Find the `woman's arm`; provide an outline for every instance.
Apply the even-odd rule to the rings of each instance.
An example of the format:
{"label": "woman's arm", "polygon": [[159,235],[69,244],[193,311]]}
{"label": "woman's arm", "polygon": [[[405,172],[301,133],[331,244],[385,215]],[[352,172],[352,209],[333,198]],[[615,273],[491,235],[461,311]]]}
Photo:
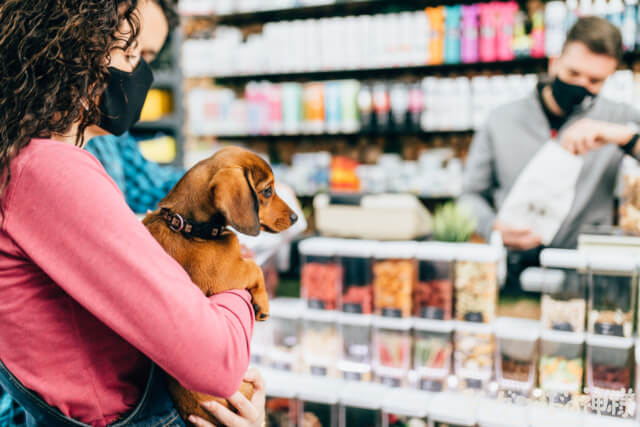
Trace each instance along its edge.
{"label": "woman's arm", "polygon": [[97,161],[85,151],[59,143],[47,143],[34,150],[30,159],[14,171],[10,190],[6,196],[4,229],[28,257],[73,298],[104,323],[149,357],[189,389],[225,397],[236,391],[249,364],[249,346],[253,325],[253,314],[249,294],[245,291],[233,291],[206,298],[192,282],[181,266],[169,256],[128,208],[122,195]]}

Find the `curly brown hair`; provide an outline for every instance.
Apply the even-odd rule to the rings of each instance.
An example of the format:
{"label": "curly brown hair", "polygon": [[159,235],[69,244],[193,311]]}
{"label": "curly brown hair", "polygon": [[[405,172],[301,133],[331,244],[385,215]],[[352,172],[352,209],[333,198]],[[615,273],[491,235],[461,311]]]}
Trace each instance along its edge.
{"label": "curly brown hair", "polygon": [[[68,132],[73,124],[79,123],[76,145],[81,146],[85,129],[100,120],[99,98],[107,86],[109,54],[116,47],[126,49],[135,39],[139,31],[139,19],[136,13],[137,0],[0,0],[0,50],[2,57],[0,64],[0,201],[11,178],[10,162],[34,137],[47,138],[53,135]],[[126,21],[132,30],[118,36],[117,31]]]}

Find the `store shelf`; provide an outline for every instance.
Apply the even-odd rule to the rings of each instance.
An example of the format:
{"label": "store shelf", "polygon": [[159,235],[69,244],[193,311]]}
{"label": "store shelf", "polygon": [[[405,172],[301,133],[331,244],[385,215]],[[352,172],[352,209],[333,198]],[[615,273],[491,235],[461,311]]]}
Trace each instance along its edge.
{"label": "store shelf", "polygon": [[[460,195],[448,194],[450,195],[438,194],[431,195],[425,194],[413,194],[418,198],[423,201],[438,203],[442,203],[453,200]],[[321,193],[311,194],[303,194],[297,193],[296,196],[300,199],[304,201],[308,200],[312,200],[316,195]]]}
{"label": "store shelf", "polygon": [[153,121],[142,121],[137,123],[132,130],[137,131],[169,130],[176,131],[182,126],[179,119],[174,115],[159,120]]}
{"label": "store shelf", "polygon": [[331,70],[307,72],[279,73],[267,73],[245,74],[222,76],[199,76],[201,77],[213,77],[219,85],[242,84],[255,80],[263,80],[275,82],[345,79],[350,78],[365,80],[375,78],[396,78],[406,76],[410,76],[414,78],[428,76],[440,72],[459,72],[471,70],[479,71],[486,70],[500,70],[503,74],[517,71],[526,72],[544,71],[548,58],[522,58],[509,61],[445,64],[380,68],[367,68],[344,70]]}
{"label": "store shelf", "polygon": [[[343,1],[330,4],[281,9],[252,11],[220,15],[216,16],[217,22],[221,25],[229,25],[240,26],[255,25],[278,21],[302,19],[317,19],[325,17],[371,14],[412,10],[418,10],[433,4],[433,1],[425,0],[397,0],[392,3],[384,0],[364,0],[362,1]],[[460,1],[448,0],[438,2],[438,4],[458,4]]]}
{"label": "store shelf", "polygon": [[179,72],[172,70],[153,70],[154,79],[153,88],[172,88],[181,83],[182,78]]}
{"label": "store shelf", "polygon": [[437,136],[470,135],[475,131],[471,129],[465,130],[445,130],[423,131],[382,131],[366,132],[344,133],[297,134],[261,135],[215,135],[218,140],[243,141],[247,140],[252,141],[256,140],[279,141],[283,140],[288,141],[292,140],[309,139],[317,140],[321,139],[375,137],[389,137],[393,136],[406,137],[426,137]]}

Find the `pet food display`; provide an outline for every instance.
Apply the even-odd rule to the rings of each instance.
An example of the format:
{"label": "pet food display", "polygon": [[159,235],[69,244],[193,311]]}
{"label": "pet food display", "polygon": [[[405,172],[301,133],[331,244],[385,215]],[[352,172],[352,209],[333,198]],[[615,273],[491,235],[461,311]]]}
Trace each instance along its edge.
{"label": "pet food display", "polygon": [[373,270],[372,249],[376,242],[361,240],[345,240],[341,241],[339,245],[336,249],[336,254],[340,257],[343,273],[342,285],[342,311],[349,313],[371,314],[373,310]]}
{"label": "pet food display", "polygon": [[339,308],[343,275],[342,266],[335,255],[335,250],[339,243],[335,240],[324,238],[309,238],[299,243],[299,248],[302,258],[301,285],[301,296],[306,300],[309,307],[317,309],[334,310]]}
{"label": "pet food display", "polygon": [[453,246],[445,244],[432,242],[426,242],[419,245],[417,250],[418,268],[418,280],[415,286],[413,303],[414,309],[414,316],[431,319],[450,320],[452,315],[453,303]]}
{"label": "pet food display", "polygon": [[477,425],[477,419],[476,415],[480,400],[472,393],[442,392],[444,393],[437,393],[431,400],[428,405],[429,419],[433,427],[472,427]]}
{"label": "pet food display", "polygon": [[582,382],[584,371],[584,334],[550,330],[546,330],[541,333],[541,345],[539,367],[539,381],[540,387],[550,401],[564,403],[582,392]]}
{"label": "pet food display", "polygon": [[413,364],[413,369],[416,373],[418,377],[418,386],[424,390],[437,392],[442,391],[446,388],[446,380],[451,372],[451,362],[453,351],[452,333],[453,327],[453,323],[446,321],[439,321],[424,319],[415,319],[414,323]]}
{"label": "pet food display", "polygon": [[342,356],[338,366],[344,379],[348,380],[367,381],[371,381],[372,373],[373,354],[372,343],[372,324],[370,316],[366,316],[347,313],[341,313],[340,318],[340,327],[342,342]]}
{"label": "pet food display", "polygon": [[300,406],[298,414],[298,426],[311,427],[338,427],[338,410],[339,392],[343,386],[340,381],[332,378],[310,377],[305,377],[300,380],[298,396]]}
{"label": "pet food display", "polygon": [[496,312],[498,292],[498,265],[500,254],[496,248],[485,245],[467,245],[456,250],[457,259],[455,265],[455,320],[474,322],[490,322],[494,319]]}
{"label": "pet food display", "polygon": [[501,317],[497,319],[494,325],[497,343],[496,366],[496,375],[499,386],[503,390],[515,391],[522,395],[528,396],[535,384],[538,353],[538,345],[539,329],[538,322],[526,319]]}
{"label": "pet food display", "polygon": [[633,340],[629,338],[603,336],[594,334],[590,334],[587,338],[587,386],[591,393],[601,390],[626,392],[632,385],[633,353]]}
{"label": "pet food display", "polygon": [[377,379],[381,383],[393,387],[398,387],[406,385],[407,377],[411,362],[411,334],[410,336],[411,323],[410,319],[399,319],[380,317],[374,318],[374,348],[375,352],[374,369]]}
{"label": "pet food display", "polygon": [[493,331],[491,325],[471,322],[457,322],[455,326],[454,341],[454,372],[458,377],[462,379],[462,387],[473,389],[484,389],[491,378],[493,373],[495,346]]}
{"label": "pet food display", "polygon": [[304,314],[304,326],[301,345],[302,349],[303,368],[303,372],[317,376],[323,376],[338,377],[337,364],[341,354],[341,347],[342,341],[338,333],[336,313],[331,311],[306,310]]}
{"label": "pet food display", "polygon": [[301,362],[301,333],[302,323],[301,319],[304,306],[302,301],[292,298],[278,298],[270,302],[270,312],[271,318],[267,321],[272,324],[272,345],[268,352],[268,356],[271,367],[278,370],[298,372],[300,368]]}
{"label": "pet food display", "polygon": [[288,427],[296,427],[298,408],[297,402],[293,399],[286,398],[268,397],[266,401],[266,413],[267,425],[271,426]]}
{"label": "pet food display", "polygon": [[371,427],[380,427],[380,411],[388,389],[381,384],[373,383],[350,382],[339,391],[340,405],[339,423],[340,427],[354,426]]}
{"label": "pet food display", "polygon": [[586,271],[586,258],[577,251],[573,250],[545,249],[541,254],[541,264],[545,268],[542,279],[541,316],[542,324],[545,329],[573,332],[583,332],[586,318],[586,301],[588,285],[588,277]]}
{"label": "pet food display", "polygon": [[376,245],[374,252],[376,260],[373,267],[374,305],[376,314],[391,317],[401,317],[406,318],[412,316],[412,294],[417,277],[416,262],[414,258],[416,246],[414,242],[381,242]]}
{"label": "pet food display", "polygon": [[591,254],[589,259],[590,279],[589,317],[588,321],[590,333],[624,337],[631,337],[633,333],[633,325],[637,285],[636,264],[634,258],[629,255],[619,254],[615,255],[597,254]]}

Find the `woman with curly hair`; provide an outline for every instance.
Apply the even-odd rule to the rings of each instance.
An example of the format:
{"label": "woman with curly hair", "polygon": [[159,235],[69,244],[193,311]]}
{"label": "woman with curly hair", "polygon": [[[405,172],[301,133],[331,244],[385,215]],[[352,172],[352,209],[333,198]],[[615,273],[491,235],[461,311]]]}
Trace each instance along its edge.
{"label": "woman with curly hair", "polygon": [[[214,404],[210,410],[228,426],[260,426],[264,419],[264,406],[235,393],[247,369],[254,314],[247,291],[231,291],[207,298],[193,284],[184,270],[160,247],[127,206],[122,195],[93,156],[81,148],[86,140],[104,133],[122,134],[136,122],[153,76],[142,55],[141,41],[150,0],[0,0],[0,360],[0,384],[26,409],[29,426],[184,426],[167,392],[160,368],[191,389],[228,398],[238,409],[238,416]],[[253,372],[246,377],[260,384],[260,378]]]}

